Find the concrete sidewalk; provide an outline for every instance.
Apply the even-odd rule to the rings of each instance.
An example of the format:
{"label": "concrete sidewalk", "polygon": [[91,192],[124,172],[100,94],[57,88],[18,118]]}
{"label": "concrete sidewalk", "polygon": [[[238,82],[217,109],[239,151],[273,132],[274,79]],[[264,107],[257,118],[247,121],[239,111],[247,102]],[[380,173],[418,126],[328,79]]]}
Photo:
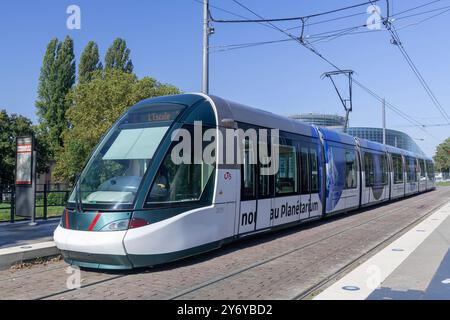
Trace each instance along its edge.
{"label": "concrete sidewalk", "polygon": [[27,245],[42,242],[53,241],[53,233],[59,223],[60,218],[55,219],[50,219],[46,221],[38,221],[36,226],[30,226],[28,221],[24,222],[8,223],[0,224],[0,249],[17,246]]}
{"label": "concrete sidewalk", "polygon": [[346,299],[355,300],[426,300],[431,299],[450,300],[450,203],[448,203],[375,255],[319,294],[315,299],[321,300],[325,299],[340,300]]}
{"label": "concrete sidewalk", "polygon": [[[402,300],[406,299],[421,300],[450,300],[450,214],[446,217],[442,217],[443,221],[435,231],[397,268],[383,282],[381,286],[370,294],[367,299],[374,300]],[[450,205],[447,210],[450,212]]]}
{"label": "concrete sidewalk", "polygon": [[25,261],[45,257],[57,255],[59,252],[54,243],[53,242],[53,233],[59,223],[60,219],[56,218],[45,221],[38,221],[38,224],[34,226],[30,226],[27,222],[19,222],[12,224],[10,223],[0,224],[0,270],[3,269],[8,268],[13,265]]}

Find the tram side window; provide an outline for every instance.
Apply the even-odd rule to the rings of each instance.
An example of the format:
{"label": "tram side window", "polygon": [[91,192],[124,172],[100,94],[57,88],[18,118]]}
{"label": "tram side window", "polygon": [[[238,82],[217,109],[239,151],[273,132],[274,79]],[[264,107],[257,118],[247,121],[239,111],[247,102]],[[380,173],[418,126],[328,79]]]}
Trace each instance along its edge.
{"label": "tram side window", "polygon": [[317,150],[313,148],[310,148],[310,157],[311,177],[311,193],[318,193],[319,191],[319,186],[318,157]]}
{"label": "tram side window", "polygon": [[409,157],[406,157],[407,178],[407,182],[415,182],[417,181],[416,166],[416,162],[415,158],[411,157],[407,156]]}
{"label": "tram side window", "polygon": [[373,158],[372,154],[365,152],[364,154],[364,158],[365,178],[365,184],[368,188],[369,187],[374,185],[374,167]]}
{"label": "tram side window", "polygon": [[420,168],[421,174],[420,173],[421,178],[425,178],[426,177],[425,166],[425,160],[421,159],[419,159],[420,164]]}
{"label": "tram side window", "polygon": [[382,179],[382,183],[383,185],[387,185],[388,183],[388,172],[387,157],[384,153],[382,156],[381,154],[381,161]]}
{"label": "tram side window", "polygon": [[279,169],[276,178],[275,187],[276,185],[276,195],[285,195],[295,193],[297,192],[297,167],[296,150],[295,146],[283,145],[279,145]]}
{"label": "tram side window", "polygon": [[[258,160],[260,170],[259,171],[259,187],[258,185],[259,198],[262,198],[273,197],[273,175],[262,175],[261,172],[261,168],[265,168],[269,169],[271,164],[270,163],[266,164],[263,164],[259,161]],[[270,152],[270,146],[269,144],[260,142],[259,145],[260,151],[263,147],[269,154]]]}
{"label": "tram side window", "polygon": [[434,165],[432,161],[427,161],[427,171],[428,179],[430,180],[434,180],[435,178]]}
{"label": "tram side window", "polygon": [[[198,201],[207,190],[208,185],[213,187],[212,179],[214,178],[215,165],[205,163],[197,164],[191,163],[194,161],[184,161],[180,165],[173,162],[172,151],[179,142],[174,142],[165,157],[158,171],[149,194],[146,201],[151,204],[166,203],[172,203],[194,201]],[[190,160],[194,159],[194,147],[192,143],[190,150],[181,149],[179,155],[183,160],[186,152],[190,152]],[[193,125],[187,125],[183,128],[193,134]],[[206,142],[202,148],[206,147]]]}
{"label": "tram side window", "polygon": [[345,189],[349,189],[356,188],[357,186],[357,170],[356,155],[355,151],[347,150],[346,149],[345,154],[346,168]]}
{"label": "tram side window", "polygon": [[394,153],[392,156],[393,165],[394,177],[394,184],[403,183],[404,178],[403,171],[403,163],[402,158],[400,155],[396,155]]}
{"label": "tram side window", "polygon": [[309,194],[310,192],[309,184],[310,180],[309,171],[310,173],[309,164],[309,155],[308,148],[306,147],[301,147],[300,151],[301,171],[301,194]]}
{"label": "tram side window", "polygon": [[256,198],[256,164],[257,158],[256,149],[252,141],[248,139],[245,139],[244,144],[244,155],[242,169],[242,196],[243,200],[251,200]]}

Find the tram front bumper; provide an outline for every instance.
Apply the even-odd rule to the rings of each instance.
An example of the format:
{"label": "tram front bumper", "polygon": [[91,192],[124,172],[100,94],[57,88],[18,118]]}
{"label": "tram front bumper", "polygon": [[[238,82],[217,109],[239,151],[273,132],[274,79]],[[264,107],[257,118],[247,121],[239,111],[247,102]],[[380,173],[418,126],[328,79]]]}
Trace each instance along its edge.
{"label": "tram front bumper", "polygon": [[82,231],[66,229],[58,226],[54,233],[54,240],[57,247],[61,252],[66,262],[83,267],[90,268],[115,269],[129,269],[133,266],[129,261],[123,245],[123,240],[127,231],[103,232]]}

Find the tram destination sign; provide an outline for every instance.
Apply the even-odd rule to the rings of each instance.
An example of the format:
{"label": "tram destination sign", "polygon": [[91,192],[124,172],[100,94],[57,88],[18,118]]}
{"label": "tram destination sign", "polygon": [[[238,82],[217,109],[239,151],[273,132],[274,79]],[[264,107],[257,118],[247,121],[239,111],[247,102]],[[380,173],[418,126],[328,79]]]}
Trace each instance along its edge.
{"label": "tram destination sign", "polygon": [[33,182],[33,139],[32,135],[27,137],[17,137],[16,158],[16,185],[31,185]]}
{"label": "tram destination sign", "polygon": [[166,106],[162,109],[158,110],[147,110],[129,114],[129,123],[152,123],[167,122],[171,122],[175,120],[183,109],[183,107],[177,106]]}

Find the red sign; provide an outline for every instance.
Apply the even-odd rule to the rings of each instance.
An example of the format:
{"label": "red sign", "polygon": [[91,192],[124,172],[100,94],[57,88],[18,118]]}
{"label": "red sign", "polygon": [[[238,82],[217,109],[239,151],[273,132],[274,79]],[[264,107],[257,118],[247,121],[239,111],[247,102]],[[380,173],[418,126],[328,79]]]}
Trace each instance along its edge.
{"label": "red sign", "polygon": [[32,173],[33,159],[32,155],[33,147],[32,145],[33,141],[33,137],[17,137],[16,160],[16,185],[32,185]]}
{"label": "red sign", "polygon": [[32,152],[32,148],[31,144],[26,144],[22,145],[18,145],[17,148],[17,153],[30,153]]}

